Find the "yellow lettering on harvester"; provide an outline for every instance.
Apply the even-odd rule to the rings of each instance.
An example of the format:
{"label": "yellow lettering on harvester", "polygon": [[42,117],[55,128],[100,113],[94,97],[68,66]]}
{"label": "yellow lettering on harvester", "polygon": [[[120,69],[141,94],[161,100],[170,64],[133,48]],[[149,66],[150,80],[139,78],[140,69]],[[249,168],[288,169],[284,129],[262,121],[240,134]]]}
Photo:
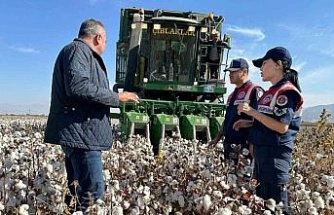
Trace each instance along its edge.
{"label": "yellow lettering on harvester", "polygon": [[158,29],[153,29],[152,31],[153,35],[163,34],[174,35],[179,35],[184,36],[182,35],[189,36],[195,36],[195,32],[193,31],[184,31],[184,29],[174,28],[162,28]]}

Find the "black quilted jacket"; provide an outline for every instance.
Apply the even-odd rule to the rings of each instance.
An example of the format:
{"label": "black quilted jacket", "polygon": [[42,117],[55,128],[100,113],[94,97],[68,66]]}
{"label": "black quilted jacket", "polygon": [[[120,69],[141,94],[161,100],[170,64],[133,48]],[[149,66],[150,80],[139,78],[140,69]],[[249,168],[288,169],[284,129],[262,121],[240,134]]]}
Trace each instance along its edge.
{"label": "black quilted jacket", "polygon": [[45,142],[71,147],[93,150],[108,150],[112,142],[112,131],[109,116],[111,106],[116,107],[119,105],[118,95],[110,90],[105,66],[101,57],[95,52],[83,41],[76,38],[73,42],[63,48],[59,54],[56,61],[53,74],[50,111],[45,132]]}

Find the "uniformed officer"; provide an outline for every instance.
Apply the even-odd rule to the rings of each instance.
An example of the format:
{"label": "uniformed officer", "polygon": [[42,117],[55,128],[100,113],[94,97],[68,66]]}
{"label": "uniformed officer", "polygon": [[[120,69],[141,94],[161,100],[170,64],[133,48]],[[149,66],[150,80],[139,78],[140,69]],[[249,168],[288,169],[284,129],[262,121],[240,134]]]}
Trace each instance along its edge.
{"label": "uniformed officer", "polygon": [[287,190],[286,185],[289,179],[289,171],[291,162],[295,136],[299,130],[301,122],[301,109],[303,102],[301,91],[298,80],[298,74],[295,70],[291,69],[292,59],[288,49],[281,47],[276,47],[269,50],[263,58],[253,60],[254,66],[259,67],[261,71],[262,81],[271,81],[272,85],[263,95],[259,100],[258,105],[255,109],[246,103],[238,105],[238,113],[244,113],[254,118],[253,126],[250,130],[249,138],[249,142],[254,145],[254,159],[255,177],[259,183],[256,192],[257,195],[265,199],[273,198],[278,203],[282,201],[284,205],[284,214],[289,214]]}
{"label": "uniformed officer", "polygon": [[235,90],[230,94],[227,100],[227,106],[224,123],[218,134],[209,144],[216,144],[224,135],[224,154],[225,158],[233,160],[236,165],[238,161],[239,154],[244,148],[249,149],[249,146],[247,142],[249,128],[252,124],[253,121],[251,117],[245,114],[238,115],[237,110],[237,106],[245,102],[252,107],[256,107],[258,99],[263,93],[263,89],[257,85],[251,82],[248,78],[248,64],[246,60],[241,58],[231,60],[230,66],[225,70],[229,72],[229,76],[231,84],[235,84],[236,86]]}

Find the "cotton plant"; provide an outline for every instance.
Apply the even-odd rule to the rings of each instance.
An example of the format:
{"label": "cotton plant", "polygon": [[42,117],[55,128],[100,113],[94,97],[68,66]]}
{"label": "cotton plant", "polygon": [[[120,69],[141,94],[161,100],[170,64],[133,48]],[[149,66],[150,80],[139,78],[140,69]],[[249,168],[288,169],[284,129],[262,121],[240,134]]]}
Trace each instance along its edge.
{"label": "cotton plant", "polygon": [[[112,148],[102,154],[104,165],[103,173],[106,183],[106,192],[102,204],[93,204],[90,208],[90,213],[120,214],[190,214],[196,211],[200,214],[220,214],[218,215],[280,213],[281,209],[280,203],[271,204],[269,211],[264,210],[265,201],[255,195],[255,185],[245,179],[252,173],[252,166],[250,160],[242,159],[239,163],[239,169],[234,167],[224,158],[222,141],[214,147],[195,141],[172,137],[165,138],[161,146],[162,152],[162,157],[158,159],[152,154],[152,147],[144,136],[134,135],[129,142],[125,142],[120,139],[115,139]],[[66,190],[66,174],[63,162],[64,157],[61,147],[43,143],[43,127],[45,120],[36,126],[36,121],[25,120],[20,122],[18,120],[5,122],[0,119],[0,154],[3,158],[0,162],[0,187],[6,196],[6,201],[0,201],[0,212],[3,214],[12,212],[9,206],[15,211],[30,214],[38,211],[45,214],[50,213],[62,214],[66,206],[63,201],[63,197]],[[288,186],[291,194],[291,209],[293,213],[312,214],[322,214],[334,212],[333,178],[330,164],[332,164],[330,150],[327,146],[320,143],[321,135],[314,139],[311,132],[307,132],[307,138],[298,136],[296,143],[290,182]],[[317,150],[310,151],[310,145],[317,141]],[[243,150],[240,155],[244,157],[249,154],[249,150]],[[324,171],[320,174],[317,169],[320,164]],[[84,214],[78,211],[73,214]],[[26,209],[25,203],[30,207]]]}

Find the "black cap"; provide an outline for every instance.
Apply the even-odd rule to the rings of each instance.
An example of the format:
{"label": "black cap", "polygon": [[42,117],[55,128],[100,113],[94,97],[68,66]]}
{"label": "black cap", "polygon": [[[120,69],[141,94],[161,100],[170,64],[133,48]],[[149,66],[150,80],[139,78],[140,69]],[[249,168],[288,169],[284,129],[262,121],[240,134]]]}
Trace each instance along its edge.
{"label": "black cap", "polygon": [[252,61],[254,66],[260,68],[261,68],[262,65],[264,60],[271,59],[275,61],[281,60],[282,61],[285,68],[288,69],[291,67],[292,61],[291,55],[287,49],[283,47],[277,47],[273,48],[268,51],[267,52],[264,57],[257,59],[256,59]]}
{"label": "black cap", "polygon": [[224,70],[227,71],[231,71],[231,72],[235,71],[245,68],[249,69],[248,68],[248,64],[246,60],[242,58],[237,58],[239,59],[233,59],[230,64],[230,66],[226,69]]}

